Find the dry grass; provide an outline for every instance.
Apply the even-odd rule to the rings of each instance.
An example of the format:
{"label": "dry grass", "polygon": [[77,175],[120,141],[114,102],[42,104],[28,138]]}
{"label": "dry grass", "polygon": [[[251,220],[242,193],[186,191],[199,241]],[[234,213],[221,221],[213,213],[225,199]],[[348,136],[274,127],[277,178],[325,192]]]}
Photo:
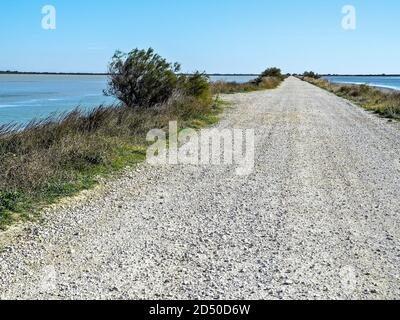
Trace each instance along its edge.
{"label": "dry grass", "polygon": [[63,196],[67,196],[90,187],[97,182],[97,177],[143,160],[145,156],[146,144],[145,138],[148,131],[155,128],[167,128],[170,120],[177,120],[182,127],[199,126],[214,122],[220,109],[210,97],[199,98],[176,95],[168,103],[149,109],[136,109],[120,106],[101,106],[87,113],[77,110],[56,118],[50,118],[40,121],[33,121],[23,128],[13,125],[0,126],[0,227],[33,212],[44,204],[50,203]]}
{"label": "dry grass", "polygon": [[357,85],[335,84],[323,79],[304,78],[304,80],[344,98],[348,99],[368,110],[372,111],[389,118],[400,119],[400,92],[379,89],[365,85]]}
{"label": "dry grass", "polygon": [[258,85],[256,82],[252,81],[245,83],[229,82],[219,81],[212,84],[212,90],[214,94],[230,94],[244,92],[249,92],[268,89],[273,89],[279,86],[282,81],[282,78],[272,77],[265,77]]}

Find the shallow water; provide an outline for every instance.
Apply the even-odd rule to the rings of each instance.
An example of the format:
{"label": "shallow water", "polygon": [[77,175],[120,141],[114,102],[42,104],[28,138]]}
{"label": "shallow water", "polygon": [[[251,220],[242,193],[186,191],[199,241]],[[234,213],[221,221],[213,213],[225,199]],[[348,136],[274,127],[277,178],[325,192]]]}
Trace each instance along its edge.
{"label": "shallow water", "polygon": [[326,79],[330,81],[335,83],[354,84],[366,84],[372,86],[390,89],[400,90],[400,76],[327,76]]}
{"label": "shallow water", "polygon": [[42,75],[0,75],[0,123],[16,122],[20,123],[24,123],[35,118],[43,118],[55,114],[70,111],[79,106],[83,109],[89,109],[102,104],[111,104],[116,101],[113,98],[104,96],[103,91],[106,87],[106,76],[64,76]]}

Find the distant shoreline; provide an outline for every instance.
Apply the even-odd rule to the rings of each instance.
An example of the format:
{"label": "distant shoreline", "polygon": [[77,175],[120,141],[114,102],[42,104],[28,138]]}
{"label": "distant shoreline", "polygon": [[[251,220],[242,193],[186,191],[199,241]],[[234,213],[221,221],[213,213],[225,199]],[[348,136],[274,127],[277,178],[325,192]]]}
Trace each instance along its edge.
{"label": "distant shoreline", "polygon": [[[105,76],[110,75],[107,73],[72,73],[74,72],[69,73],[61,72],[28,72],[8,71],[0,71],[0,75],[86,75],[101,76]],[[214,73],[210,74],[205,74],[208,76],[259,76],[259,74],[227,74]],[[182,75],[189,75],[189,73],[185,73]]]}
{"label": "distant shoreline", "polygon": [[107,73],[72,73],[52,72],[27,72],[9,71],[11,72],[5,71],[0,71],[0,75],[74,75],[83,76],[87,75],[100,76],[106,76],[109,74]]}
{"label": "distant shoreline", "polygon": [[382,85],[372,83],[368,83],[350,82],[332,81],[328,79],[325,79],[334,84],[359,86],[362,85],[366,85],[372,88],[378,89],[384,92],[396,92],[400,91],[400,88],[392,86]]}
{"label": "distant shoreline", "polygon": [[322,74],[319,76],[326,77],[400,77],[400,74]]}
{"label": "distant shoreline", "polygon": [[[9,72],[5,71],[0,71],[0,75],[79,75],[84,75],[88,76],[92,75],[95,76],[105,76],[110,75],[107,73],[73,73],[53,72],[21,72],[13,71]],[[258,74],[221,74],[217,73],[219,74],[205,74],[208,76],[255,76],[255,77],[260,75]],[[190,75],[189,73],[185,73],[182,75]]]}
{"label": "distant shoreline", "polygon": [[[108,76],[108,73],[72,72],[30,72],[8,71],[0,71],[0,75],[64,75],[69,76],[67,75],[76,76]],[[400,74],[320,74],[320,76],[325,77],[400,77]],[[261,74],[249,73],[210,73],[206,76],[247,76],[258,76]],[[189,75],[189,73],[184,73],[184,75]],[[297,74],[292,74],[295,75]]]}
{"label": "distant shoreline", "polygon": [[[9,71],[0,71],[0,75],[4,74],[8,74],[19,75],[17,74],[26,75],[105,75],[105,76],[110,74],[106,73],[101,73],[79,72],[31,72]],[[384,77],[391,76],[400,77],[400,74],[321,74],[321,76],[352,76],[375,77]],[[207,76],[258,76],[261,74],[249,73],[208,73]],[[188,73],[184,73],[187,75]]]}

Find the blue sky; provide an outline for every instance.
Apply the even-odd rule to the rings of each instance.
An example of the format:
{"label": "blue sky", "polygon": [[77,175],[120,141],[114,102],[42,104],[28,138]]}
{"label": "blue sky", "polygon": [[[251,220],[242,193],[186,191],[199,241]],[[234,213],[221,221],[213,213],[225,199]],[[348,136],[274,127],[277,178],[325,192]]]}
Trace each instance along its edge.
{"label": "blue sky", "polygon": [[[117,48],[126,51],[136,47],[143,48],[152,47],[168,60],[181,62],[184,70],[190,72],[196,70],[226,73],[257,73],[269,66],[279,66],[286,72],[302,72],[309,69],[322,73],[400,73],[400,1],[396,0],[283,0],[277,1],[261,0],[102,0],[16,0],[12,1],[0,1],[0,39],[1,43],[0,60],[0,70],[83,72],[104,72],[112,54]],[[57,11],[57,30],[41,29],[41,8],[48,4],[54,5]],[[357,30],[344,30],[341,25],[343,15],[341,11],[343,6],[350,4],[357,9]]]}

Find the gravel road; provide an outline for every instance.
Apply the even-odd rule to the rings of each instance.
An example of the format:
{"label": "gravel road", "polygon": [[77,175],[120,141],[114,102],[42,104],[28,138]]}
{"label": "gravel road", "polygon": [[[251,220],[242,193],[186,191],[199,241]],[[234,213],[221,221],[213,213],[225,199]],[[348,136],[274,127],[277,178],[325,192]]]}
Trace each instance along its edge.
{"label": "gravel road", "polygon": [[104,183],[98,188],[46,210],[44,222],[31,223],[2,234],[3,249],[0,255],[0,298],[7,299],[240,299],[400,299],[400,125],[373,115],[327,92],[294,78],[288,78],[278,89],[251,93],[225,96],[232,104],[226,111],[217,128],[254,128],[256,136],[255,170],[250,176],[237,176],[232,166],[176,166],[154,167],[144,164]]}

